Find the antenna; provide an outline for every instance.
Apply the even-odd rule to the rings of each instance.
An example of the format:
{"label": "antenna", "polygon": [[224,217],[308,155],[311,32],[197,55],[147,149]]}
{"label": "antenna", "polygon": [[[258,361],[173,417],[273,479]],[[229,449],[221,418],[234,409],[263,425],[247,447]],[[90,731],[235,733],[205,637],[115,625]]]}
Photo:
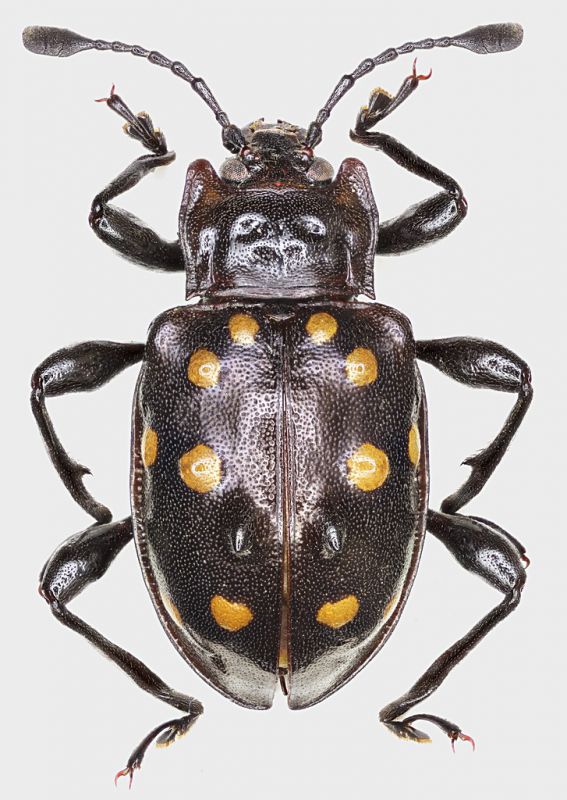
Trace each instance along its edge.
{"label": "antenna", "polygon": [[517,48],[522,42],[524,29],[517,23],[499,23],[479,26],[457,36],[434,39],[429,38],[414,42],[409,42],[397,48],[387,49],[374,58],[364,59],[352,73],[344,75],[337,84],[327,101],[309,127],[306,139],[306,146],[313,148],[322,140],[322,125],[327,121],[333,108],[352,87],[357,80],[370,72],[376,67],[394,60],[400,56],[416,50],[455,46],[464,48],[478,54],[488,54],[502,52]]}
{"label": "antenna", "polygon": [[107,50],[120,53],[128,53],[146,59],[151,63],[166,68],[190,84],[192,89],[201,97],[214,114],[217,121],[222,127],[223,145],[233,153],[238,153],[245,143],[244,137],[238,127],[230,123],[228,116],[221,108],[205,81],[199,77],[195,77],[184,64],[178,61],[172,61],[156,51],[150,51],[137,45],[130,45],[118,41],[110,42],[98,39],[93,40],[68,30],[54,27],[32,26],[24,29],[22,37],[24,46],[30,51],[40,55],[60,57],[68,57],[84,50],[95,49],[101,51]]}

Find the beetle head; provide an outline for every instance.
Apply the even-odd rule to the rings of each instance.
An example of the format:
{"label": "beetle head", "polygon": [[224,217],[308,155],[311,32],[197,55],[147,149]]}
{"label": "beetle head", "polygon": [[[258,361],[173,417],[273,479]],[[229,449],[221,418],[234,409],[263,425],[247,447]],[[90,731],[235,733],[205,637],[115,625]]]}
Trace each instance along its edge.
{"label": "beetle head", "polygon": [[315,157],[312,149],[305,144],[307,131],[293,124],[280,120],[275,123],[268,123],[262,118],[253,122],[241,129],[245,143],[236,156],[228,159],[222,165],[220,174],[223,179],[233,184],[276,182],[292,182],[296,185],[310,185],[330,182],[333,177],[333,169],[330,163],[323,159]]}
{"label": "beetle head", "polygon": [[[373,266],[378,229],[378,214],[364,165],[355,159],[344,160],[334,180],[332,166],[312,153],[322,138],[322,127],[336,105],[358,80],[375,68],[413,50],[457,46],[482,55],[515,49],[522,42],[522,26],[504,23],[477,27],[457,36],[408,42],[398,48],[389,48],[373,58],[366,59],[350,74],[343,75],[307,130],[282,121],[267,124],[262,118],[241,129],[230,121],[204,80],[194,76],[186,66],[155,51],[117,41],[87,38],[68,30],[41,26],[27,27],[23,33],[24,45],[33,53],[64,58],[89,49],[131,53],[169,70],[189,84],[213,113],[222,130],[223,145],[233,154],[222,166],[220,178],[208,162],[198,161],[189,166],[179,222],[179,235],[187,271],[187,298],[200,294],[210,297],[264,297],[268,298],[347,297],[363,293],[373,298]],[[389,114],[402,100],[391,102]]]}

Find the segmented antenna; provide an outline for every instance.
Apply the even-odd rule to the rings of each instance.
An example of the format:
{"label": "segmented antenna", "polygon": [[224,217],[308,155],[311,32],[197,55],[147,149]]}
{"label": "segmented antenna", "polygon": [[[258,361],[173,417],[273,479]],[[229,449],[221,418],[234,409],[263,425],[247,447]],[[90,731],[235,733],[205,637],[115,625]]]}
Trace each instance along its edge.
{"label": "segmented antenna", "polygon": [[68,57],[84,50],[94,49],[102,51],[107,50],[120,53],[130,53],[136,56],[147,59],[150,63],[166,68],[190,84],[191,88],[201,97],[214,114],[216,119],[222,128],[223,143],[231,152],[238,153],[246,142],[239,128],[231,124],[227,115],[221,108],[205,81],[201,78],[194,76],[185,65],[178,61],[172,61],[156,51],[150,51],[137,45],[131,45],[116,41],[112,42],[90,39],[68,30],[54,27],[30,26],[23,31],[23,44],[31,52],[42,55],[61,57]]}
{"label": "segmented antenna", "polygon": [[364,59],[352,73],[344,75],[338,83],[313,122],[309,125],[306,141],[306,146],[313,148],[322,140],[322,125],[327,121],[333,108],[338,102],[353,86],[356,81],[370,72],[376,67],[394,60],[401,55],[414,52],[415,50],[454,46],[461,47],[478,54],[488,54],[502,52],[514,49],[521,44],[523,37],[523,28],[517,23],[502,23],[479,26],[457,36],[434,39],[429,38],[414,42],[409,42],[397,48],[387,49],[374,58]]}

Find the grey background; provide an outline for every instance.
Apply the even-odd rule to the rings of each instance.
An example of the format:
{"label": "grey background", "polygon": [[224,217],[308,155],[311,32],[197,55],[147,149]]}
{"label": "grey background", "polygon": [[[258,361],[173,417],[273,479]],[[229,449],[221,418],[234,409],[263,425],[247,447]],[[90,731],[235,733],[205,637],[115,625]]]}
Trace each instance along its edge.
{"label": "grey background", "polygon": [[[241,125],[259,116],[309,123],[339,77],[365,57],[412,38],[456,33],[488,21],[519,20],[527,30],[523,47],[511,54],[481,58],[457,49],[420,53],[418,67],[435,74],[382,128],[461,181],[471,208],[466,222],[448,239],[414,255],[376,262],[378,300],[399,308],[412,319],[417,338],[474,335],[498,340],[523,356],[533,367],[536,397],[525,424],[494,477],[469,509],[499,522],[526,544],[532,563],[521,607],[480,645],[420,709],[449,716],[478,740],[475,754],[463,743],[454,757],[441,733],[429,747],[400,742],[378,724],[377,710],[408,688],[429,663],[500,599],[495,592],[462,570],[436,541],[428,539],[412,596],[396,633],[377,659],[337,695],[311,710],[292,714],[279,696],[271,713],[249,712],[232,705],[208,688],[173,651],[152,609],[130,546],[105,578],[76,601],[73,608],[146,661],[173,686],[201,698],[207,711],[190,736],[167,751],[151,750],[135,784],[136,797],[249,798],[413,796],[443,798],[547,796],[559,788],[563,750],[564,594],[565,388],[564,341],[564,103],[563,4],[547,2],[347,2],[145,2],[22,2],[3,9],[3,314],[3,582],[2,794],[7,797],[115,798],[112,777],[144,734],[172,712],[145,694],[88,645],[53,621],[36,592],[38,570],[59,541],[90,524],[56,477],[33,424],[27,400],[30,372],[49,352],[85,339],[143,340],[148,324],[161,310],[183,302],[183,277],[153,274],[127,264],[96,240],[86,222],[91,197],[142,151],[121,133],[119,119],[91,99],[107,94],[112,83],[134,110],[148,110],[179,159],[126,196],[123,204],[172,239],[187,163],[200,156],[218,165],[224,156],[219,129],[209,111],[183,82],[131,56],[89,53],[59,61],[31,56],[19,44],[20,29],[29,24],[61,25],[89,35],[138,43],[185,61],[195,74],[203,74],[233,120]],[[129,415],[135,368],[95,394],[56,399],[50,405],[58,431],[72,455],[92,468],[91,490],[120,517],[128,514]],[[434,507],[468,474],[460,460],[489,442],[513,404],[513,396],[465,389],[424,366],[431,416],[432,503]],[[362,80],[338,107],[326,127],[320,154],[335,163],[353,154],[367,162],[382,215],[391,216],[433,190],[377,154],[349,142],[348,131],[373,85],[395,90],[412,66],[407,56]]]}

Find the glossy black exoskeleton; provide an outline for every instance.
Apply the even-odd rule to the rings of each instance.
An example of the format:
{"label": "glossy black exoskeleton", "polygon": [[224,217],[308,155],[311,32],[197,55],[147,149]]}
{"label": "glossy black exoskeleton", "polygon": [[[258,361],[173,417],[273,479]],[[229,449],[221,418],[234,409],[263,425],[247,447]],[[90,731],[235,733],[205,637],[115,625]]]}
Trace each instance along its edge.
{"label": "glossy black exoskeleton", "polygon": [[[199,701],[172,690],[142,663],[68,611],[68,602],[104,572],[121,549],[134,538],[145,580],[162,623],[176,648],[207,682],[241,706],[269,708],[279,681],[292,709],[308,707],[340,688],[381,648],[399,619],[414,579],[426,529],[444,543],[464,567],[481,576],[504,594],[504,600],[437,660],[406,694],[384,708],[379,718],[400,737],[421,741],[429,738],[412,724],[421,719],[438,725],[452,740],[468,738],[455,723],[427,714],[403,716],[438,687],[453,667],[519,602],[527,560],[523,547],[496,523],[458,513],[481,490],[505,452],[531,401],[530,369],[518,356],[494,342],[468,338],[414,341],[409,321],[395,309],[356,300],[360,294],[372,298],[374,255],[400,254],[447,235],[465,217],[467,205],[457,182],[385,134],[372,130],[428,77],[413,71],[394,96],[378,88],[359,114],[351,139],[382,151],[406,169],[438,185],[441,192],[381,224],[364,164],[347,158],[337,170],[313,153],[332,108],[357,80],[379,65],[416,50],[455,45],[480,54],[511,50],[522,42],[519,25],[483,26],[456,37],[409,43],[362,62],[352,74],[344,75],[309,129],[259,120],[242,129],[231,124],[205,83],[181,64],[136,46],[88,39],[56,28],[27,28],[23,44],[35,53],[64,57],[89,48],[133,53],[169,69],[189,83],[215,113],[231,156],[217,173],[206,160],[190,164],[180,211],[178,241],[165,242],[133,215],[109,203],[151,171],[175,158],[147,114],[134,115],[114,91],[105,102],[126,121],[125,131],[151,152],[132,163],[93,200],[89,223],[100,238],[130,260],[152,269],[186,271],[187,299],[199,296],[201,302],[168,310],[153,322],[146,344],[90,342],[61,350],[46,359],[33,374],[32,408],[56,469],[75,500],[97,523],[66,541],[49,560],[41,575],[41,591],[59,621],[82,634],[149,692],[184,713],[153,730],[135,750],[121,774],[133,775],[153,739],[166,745],[189,730],[204,709]],[[142,361],[134,402],[131,485],[132,517],[118,522],[82,485],[86,469],[72,460],[57,437],[45,406],[45,397],[97,388],[126,367]],[[473,469],[464,484],[435,511],[428,509],[427,412],[417,360],[429,362],[458,382],[517,394],[517,402],[498,435],[485,450],[466,461]]]}

